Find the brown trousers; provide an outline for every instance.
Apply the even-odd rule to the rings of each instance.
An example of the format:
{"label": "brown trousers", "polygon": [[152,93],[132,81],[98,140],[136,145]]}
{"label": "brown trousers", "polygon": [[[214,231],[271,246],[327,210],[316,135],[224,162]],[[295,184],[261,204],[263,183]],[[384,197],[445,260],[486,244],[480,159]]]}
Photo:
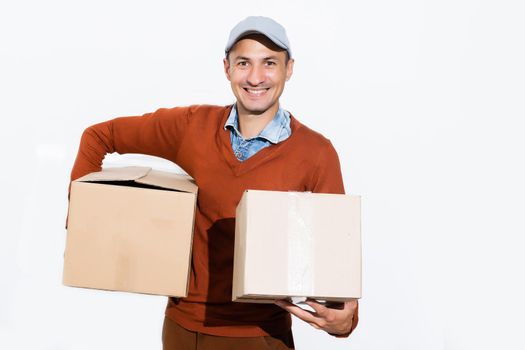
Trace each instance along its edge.
{"label": "brown trousers", "polygon": [[294,348],[292,332],[279,337],[266,336],[256,337],[230,337],[216,336],[204,334],[187,330],[165,316],[162,334],[163,350],[257,350],[289,350]]}

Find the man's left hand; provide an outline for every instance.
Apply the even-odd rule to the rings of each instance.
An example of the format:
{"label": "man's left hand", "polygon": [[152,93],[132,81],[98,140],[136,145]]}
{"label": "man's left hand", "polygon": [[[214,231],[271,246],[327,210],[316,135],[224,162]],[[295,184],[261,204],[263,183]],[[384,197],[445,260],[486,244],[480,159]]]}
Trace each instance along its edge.
{"label": "man's left hand", "polygon": [[339,304],[342,307],[334,308],[320,303],[313,299],[308,299],[304,302],[311,307],[315,312],[305,310],[287,301],[281,300],[275,301],[276,304],[297,317],[313,326],[314,328],[323,330],[333,335],[348,336],[353,329],[354,315],[357,311],[358,303],[356,299]]}

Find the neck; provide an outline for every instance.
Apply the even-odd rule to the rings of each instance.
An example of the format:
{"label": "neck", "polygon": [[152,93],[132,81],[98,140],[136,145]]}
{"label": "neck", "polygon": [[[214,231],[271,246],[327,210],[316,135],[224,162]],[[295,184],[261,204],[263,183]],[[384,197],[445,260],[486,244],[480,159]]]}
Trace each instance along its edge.
{"label": "neck", "polygon": [[244,138],[251,138],[256,136],[260,134],[260,133],[272,119],[273,119],[279,108],[279,104],[278,103],[273,106],[261,114],[254,114],[247,111],[237,104],[237,110],[239,125],[239,130],[241,134]]}

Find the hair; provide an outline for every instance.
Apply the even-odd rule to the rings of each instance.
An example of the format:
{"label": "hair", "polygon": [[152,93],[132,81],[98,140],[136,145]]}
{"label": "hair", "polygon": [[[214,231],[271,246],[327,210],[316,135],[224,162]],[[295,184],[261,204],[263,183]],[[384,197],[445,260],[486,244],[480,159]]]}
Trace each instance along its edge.
{"label": "hair", "polygon": [[238,38],[236,42],[232,45],[230,49],[226,54],[226,58],[229,62],[229,54],[230,52],[240,40],[249,37],[263,37],[276,47],[277,47],[283,50],[280,51],[285,51],[286,54],[285,63],[287,65],[290,59],[290,56],[288,50],[286,50],[280,47],[272,41],[265,35],[261,33],[250,33],[250,34],[242,36],[243,37]]}

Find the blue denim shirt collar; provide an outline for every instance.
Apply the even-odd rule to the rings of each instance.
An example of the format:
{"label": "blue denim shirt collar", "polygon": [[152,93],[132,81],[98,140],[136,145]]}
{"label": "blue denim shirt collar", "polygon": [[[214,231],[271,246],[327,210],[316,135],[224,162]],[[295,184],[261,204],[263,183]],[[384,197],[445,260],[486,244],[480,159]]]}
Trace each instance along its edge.
{"label": "blue denim shirt collar", "polygon": [[[276,144],[287,139],[291,135],[290,120],[290,115],[288,111],[286,111],[279,107],[278,111],[274,117],[261,132],[260,134],[252,138],[262,138],[274,144]],[[236,105],[234,104],[229,116],[224,126],[225,129],[233,129],[239,137],[243,138],[239,130],[239,126],[238,121]]]}

